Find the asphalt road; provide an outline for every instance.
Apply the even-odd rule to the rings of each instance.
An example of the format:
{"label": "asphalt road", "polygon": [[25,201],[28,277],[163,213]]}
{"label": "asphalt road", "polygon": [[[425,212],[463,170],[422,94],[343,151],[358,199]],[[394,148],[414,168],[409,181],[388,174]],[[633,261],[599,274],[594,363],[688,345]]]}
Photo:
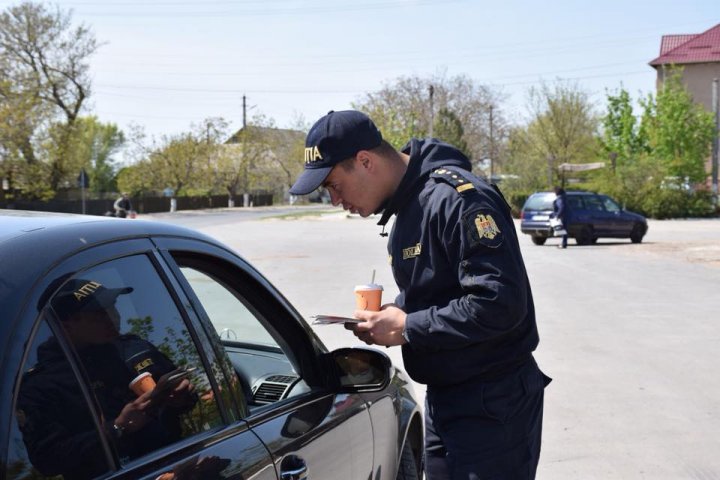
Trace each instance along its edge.
{"label": "asphalt road", "polygon": [[[535,355],[542,369],[554,379],[546,391],[543,451],[537,478],[545,480],[582,479],[720,479],[720,375],[717,371],[720,355],[720,220],[692,220],[684,221],[653,221],[643,244],[601,240],[594,246],[579,247],[571,240],[568,250],[557,249],[555,239],[541,247],[532,245],[528,236],[521,236],[521,245],[534,292],[541,343]],[[230,245],[268,277],[305,317],[322,313],[350,315],[354,308],[353,285],[369,282],[374,268],[377,282],[385,285],[384,301],[391,301],[397,293],[387,261],[386,243],[373,219],[364,219],[320,206],[313,206],[311,216],[276,217],[289,212],[281,208],[149,215],[155,219],[194,227]],[[338,325],[314,327],[329,348],[359,344],[351,334]],[[384,350],[401,366],[399,348]],[[424,388],[416,384],[416,391],[423,397]]]}

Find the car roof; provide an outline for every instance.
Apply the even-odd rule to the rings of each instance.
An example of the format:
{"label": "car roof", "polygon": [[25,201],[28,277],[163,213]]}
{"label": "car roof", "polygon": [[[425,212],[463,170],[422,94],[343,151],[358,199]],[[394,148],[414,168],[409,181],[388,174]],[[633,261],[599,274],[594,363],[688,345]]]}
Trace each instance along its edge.
{"label": "car roof", "polygon": [[[46,274],[48,270],[65,258],[90,247],[116,241],[155,237],[175,237],[190,238],[207,242],[228,250],[222,244],[203,234],[186,228],[164,223],[141,220],[132,220],[84,215],[0,210],[0,308],[7,314],[20,300],[17,295],[23,295],[31,290],[36,281]],[[4,332],[5,322],[0,322],[0,334]]]}

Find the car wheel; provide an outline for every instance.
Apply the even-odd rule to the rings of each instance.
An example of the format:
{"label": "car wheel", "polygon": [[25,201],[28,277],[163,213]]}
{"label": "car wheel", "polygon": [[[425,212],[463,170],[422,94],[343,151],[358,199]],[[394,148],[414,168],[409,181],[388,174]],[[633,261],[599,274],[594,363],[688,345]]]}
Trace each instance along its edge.
{"label": "car wheel", "polygon": [[415,455],[411,447],[409,442],[406,442],[403,449],[396,480],[419,480],[418,464],[416,461]]}
{"label": "car wheel", "polygon": [[547,239],[546,237],[540,236],[531,236],[531,239],[534,244],[540,246],[545,244]]}
{"label": "car wheel", "polygon": [[585,226],[582,227],[576,237],[576,241],[578,245],[589,245],[592,243],[594,235],[593,234],[593,230],[591,226]]}
{"label": "car wheel", "polygon": [[630,234],[630,239],[632,243],[641,243],[644,235],[643,228],[640,224],[635,224]]}

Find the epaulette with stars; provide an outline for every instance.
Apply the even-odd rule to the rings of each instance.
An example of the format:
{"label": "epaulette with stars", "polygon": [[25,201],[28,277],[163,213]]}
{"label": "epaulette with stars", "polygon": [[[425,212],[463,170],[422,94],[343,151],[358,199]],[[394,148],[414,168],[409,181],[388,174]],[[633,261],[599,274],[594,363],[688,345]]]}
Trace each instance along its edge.
{"label": "epaulette with stars", "polygon": [[463,170],[460,169],[456,170],[451,170],[447,168],[438,168],[431,173],[430,177],[443,181],[451,185],[460,193],[477,190],[476,189],[471,180],[463,175]]}

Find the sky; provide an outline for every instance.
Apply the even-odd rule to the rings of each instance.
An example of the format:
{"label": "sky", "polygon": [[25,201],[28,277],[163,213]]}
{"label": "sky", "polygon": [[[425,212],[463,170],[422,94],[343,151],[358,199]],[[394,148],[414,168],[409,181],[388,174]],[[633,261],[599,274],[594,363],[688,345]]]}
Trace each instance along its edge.
{"label": "sky", "polygon": [[[88,25],[102,45],[91,60],[92,93],[85,112],[127,130],[131,124],[141,125],[151,137],[178,134],[210,117],[223,117],[234,131],[242,126],[244,95],[249,119],[258,113],[272,119],[277,127],[293,127],[300,119],[309,124],[330,110],[346,109],[365,96],[405,76],[464,75],[507,96],[502,111],[511,122],[522,123],[527,117],[527,92],[530,87],[560,79],[576,83],[602,112],[606,91],[625,87],[634,98],[654,92],[655,72],[647,63],[658,56],[662,34],[700,33],[720,23],[718,0],[557,1],[506,0],[493,2],[466,0],[160,0],[64,0],[54,3],[64,10],[72,10],[73,23]],[[0,1],[3,10],[16,2]]]}

